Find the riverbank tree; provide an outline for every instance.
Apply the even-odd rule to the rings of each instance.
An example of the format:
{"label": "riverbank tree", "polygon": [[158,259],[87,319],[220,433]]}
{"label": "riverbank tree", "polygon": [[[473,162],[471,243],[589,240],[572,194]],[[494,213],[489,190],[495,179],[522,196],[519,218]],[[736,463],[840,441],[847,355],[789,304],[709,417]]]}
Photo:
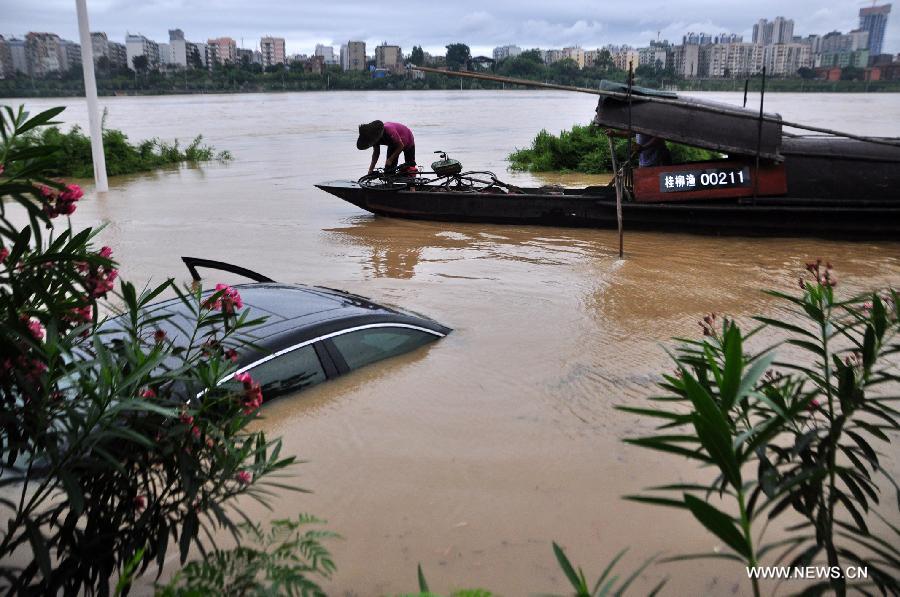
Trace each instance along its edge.
{"label": "riverbank tree", "polygon": [[[403,90],[460,89],[502,89],[504,84],[485,81],[476,81],[429,73],[423,78],[400,75],[373,77],[368,71],[343,71],[337,66],[326,66],[322,73],[306,72],[303,62],[288,65],[276,65],[264,68],[257,64],[230,64],[217,66],[210,70],[203,68],[174,69],[168,71],[117,69],[107,66],[97,68],[97,88],[100,95],[139,95],[343,90]],[[625,81],[628,73],[615,68],[609,52],[602,52],[593,65],[579,69],[566,59],[546,66],[539,50],[529,50],[494,64],[492,72],[501,75],[557,84],[596,88],[603,79]],[[23,74],[0,80],[0,97],[41,97],[84,96],[83,76],[79,68],[64,73],[55,73],[39,79]],[[804,76],[766,79],[767,91],[828,92],[900,92],[900,81],[861,81],[856,73],[851,75],[840,81],[811,80]],[[745,78],[682,79],[671,70],[643,64],[635,71],[635,84],[648,87],[700,91],[743,91]],[[452,54],[462,61],[468,60],[464,43]],[[761,87],[760,77],[750,77],[749,90],[758,91]],[[416,55],[424,63],[424,54]]]}

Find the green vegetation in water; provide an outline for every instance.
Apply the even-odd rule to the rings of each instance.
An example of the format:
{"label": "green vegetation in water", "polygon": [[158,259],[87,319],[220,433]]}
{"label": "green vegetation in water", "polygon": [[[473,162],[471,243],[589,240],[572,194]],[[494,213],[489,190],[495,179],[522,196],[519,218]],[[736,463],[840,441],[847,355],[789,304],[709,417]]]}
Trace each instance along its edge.
{"label": "green vegetation in water", "polygon": [[[529,148],[519,149],[509,155],[510,167],[514,170],[537,172],[571,171],[592,174],[613,173],[608,138],[601,127],[576,125],[570,130],[561,132],[558,136],[541,129]],[[677,143],[667,143],[674,163],[711,160],[720,158],[722,154]],[[624,160],[628,151],[628,140],[621,138],[613,138],[617,161]]]}
{"label": "green vegetation in water", "polygon": [[[229,151],[216,151],[213,147],[203,144],[201,135],[196,136],[188,145],[182,148],[177,139],[171,144],[156,137],[133,144],[122,131],[114,129],[103,129],[103,141],[108,175],[113,176],[148,171],[165,166],[181,164],[185,162],[194,163],[215,160],[226,161],[232,158]],[[49,159],[48,173],[53,176],[64,176],[78,178],[90,178],[94,176],[90,138],[76,125],[66,133],[56,126],[46,128],[24,138],[23,143],[27,145],[48,146],[58,148]]]}

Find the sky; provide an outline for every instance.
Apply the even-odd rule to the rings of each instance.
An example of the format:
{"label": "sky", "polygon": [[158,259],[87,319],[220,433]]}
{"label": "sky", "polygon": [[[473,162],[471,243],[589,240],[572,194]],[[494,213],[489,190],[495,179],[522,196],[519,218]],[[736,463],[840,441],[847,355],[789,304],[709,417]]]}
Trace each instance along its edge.
{"label": "sky", "polygon": [[[415,44],[434,54],[443,54],[448,43],[468,43],[474,55],[490,55],[495,46],[510,44],[547,49],[578,45],[588,50],[609,44],[643,46],[658,36],[679,44],[685,32],[738,33],[751,42],[752,27],[759,19],[779,16],[794,19],[794,35],[823,34],[836,29],[845,33],[858,26],[858,8],[872,5],[871,1],[847,0],[758,0],[754,2],[726,0],[580,0],[532,2],[527,0],[427,0],[422,2],[245,0],[88,0],[91,31],[105,31],[111,40],[123,42],[126,32],[142,34],[158,42],[168,41],[168,28],[181,28],[189,41],[204,41],[211,37],[230,36],[248,48],[255,48],[262,35],[285,37],[288,54],[311,54],[317,43],[338,47],[349,40],[365,40],[369,49],[384,41],[401,46],[407,54]],[[78,34],[74,0],[0,0],[0,34],[22,36],[29,31],[49,31],[77,42]],[[900,53],[900,3],[890,15],[882,52]]]}

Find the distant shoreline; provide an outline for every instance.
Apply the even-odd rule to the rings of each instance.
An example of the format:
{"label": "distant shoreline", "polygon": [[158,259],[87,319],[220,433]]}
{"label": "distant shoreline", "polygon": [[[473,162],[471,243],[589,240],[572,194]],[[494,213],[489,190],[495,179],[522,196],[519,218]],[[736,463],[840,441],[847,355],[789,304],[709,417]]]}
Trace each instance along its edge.
{"label": "distant shoreline", "polygon": [[[119,90],[112,92],[108,90],[98,90],[99,97],[177,96],[192,95],[221,95],[236,94],[330,92],[353,92],[434,91],[461,90],[456,86],[413,86],[401,85],[396,87],[346,88],[265,89],[257,88],[192,90],[160,89]],[[869,82],[847,81],[806,81],[801,84],[794,80],[781,80],[776,79],[766,81],[766,93],[849,93],[853,94],[870,93],[900,93],[900,81]],[[83,87],[46,90],[18,88],[0,90],[0,99],[61,98],[84,97]],[[733,92],[740,93],[744,91],[743,81],[705,80],[664,86],[666,90],[685,92]],[[462,91],[521,91],[525,90],[546,91],[545,89],[535,89],[524,86],[512,86],[463,85]],[[759,93],[758,80],[752,80],[749,93]]]}
{"label": "distant shoreline", "polygon": [[[332,70],[320,74],[289,70],[262,72],[230,67],[209,72],[193,70],[166,73],[156,72],[123,74],[115,73],[97,78],[98,95],[106,97],[119,96],[181,95],[251,93],[275,93],[317,91],[390,91],[531,89],[530,87],[485,80],[465,79],[443,74],[428,74],[423,77],[396,75],[374,77],[365,72]],[[852,79],[831,81],[793,77],[766,79],[766,92],[839,93],[871,93],[900,92],[900,80],[866,81]],[[84,97],[84,83],[79,73],[69,72],[58,77],[34,78],[23,76],[0,80],[0,98],[69,97]],[[738,78],[684,79],[661,73],[636,77],[636,85],[651,88],[686,92],[705,91],[721,92],[726,91],[743,92],[746,84],[749,92],[758,93],[762,86],[762,77]],[[602,71],[552,72],[530,75],[515,72],[502,74],[539,82],[595,89],[605,80],[625,81],[627,74],[617,70]]]}

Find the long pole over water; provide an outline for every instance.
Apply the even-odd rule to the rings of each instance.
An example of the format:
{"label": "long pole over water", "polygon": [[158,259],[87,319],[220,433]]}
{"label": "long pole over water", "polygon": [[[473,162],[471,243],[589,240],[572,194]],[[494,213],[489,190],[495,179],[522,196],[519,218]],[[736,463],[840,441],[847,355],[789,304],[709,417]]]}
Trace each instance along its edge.
{"label": "long pole over water", "polygon": [[[569,91],[616,98],[624,101],[628,99],[627,93],[541,82],[524,79],[515,78],[464,71],[451,71],[429,67],[415,66],[412,70],[457,77],[478,79],[540,88]],[[896,147],[900,145],[900,141],[894,139],[862,136],[831,129],[782,120],[779,116],[765,115],[761,120],[792,128],[863,141],[876,144],[887,145]],[[719,114],[724,114],[755,121],[759,118],[753,111],[736,108],[725,108],[689,102],[680,99],[643,95],[639,98],[645,102],[661,103],[688,107],[694,110]]]}
{"label": "long pole over water", "polygon": [[98,103],[91,38],[86,4],[86,0],[75,0],[77,12],[86,98],[88,110],[89,128],[96,188],[98,192],[108,192],[108,184]]}

